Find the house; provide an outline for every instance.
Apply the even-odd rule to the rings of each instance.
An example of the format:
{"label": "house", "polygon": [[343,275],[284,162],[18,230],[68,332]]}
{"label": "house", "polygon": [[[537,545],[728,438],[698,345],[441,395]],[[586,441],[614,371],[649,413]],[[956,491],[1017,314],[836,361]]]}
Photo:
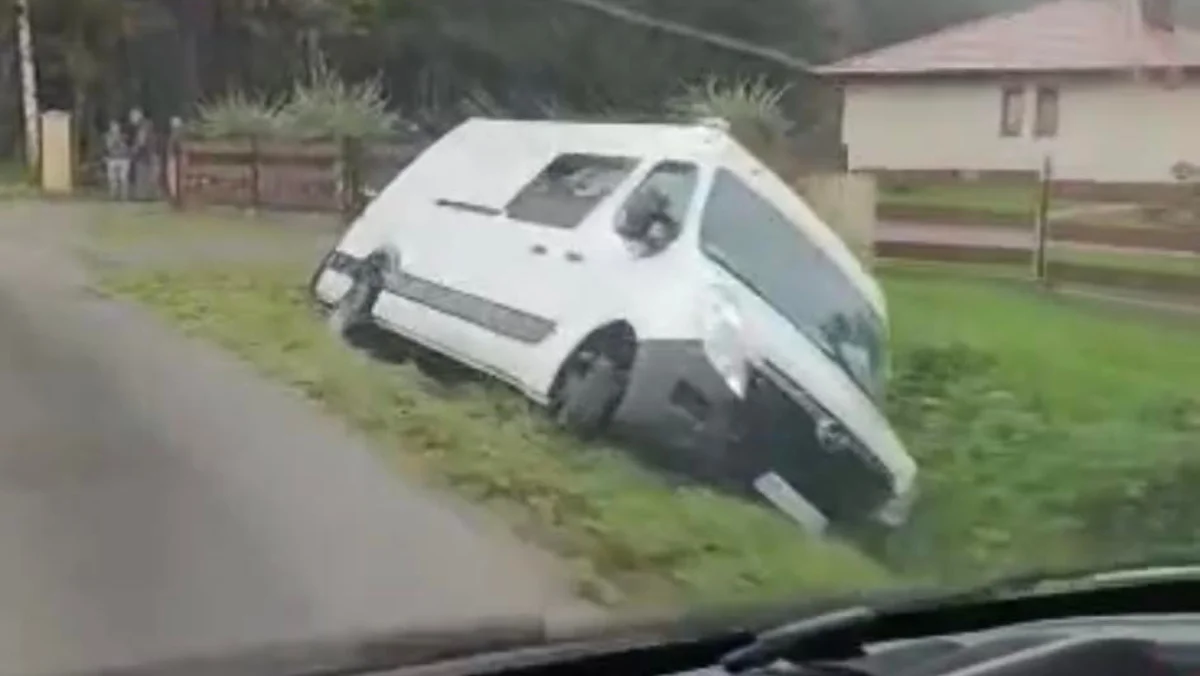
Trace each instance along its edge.
{"label": "house", "polygon": [[1133,189],[1179,185],[1176,174],[1189,165],[1200,165],[1200,33],[1175,25],[1170,0],[1052,0],[1022,12],[988,17],[818,68],[843,90],[842,134],[851,170],[880,172],[885,175],[1001,177],[1038,170],[1045,156],[1052,158],[1055,178],[1080,188]]}

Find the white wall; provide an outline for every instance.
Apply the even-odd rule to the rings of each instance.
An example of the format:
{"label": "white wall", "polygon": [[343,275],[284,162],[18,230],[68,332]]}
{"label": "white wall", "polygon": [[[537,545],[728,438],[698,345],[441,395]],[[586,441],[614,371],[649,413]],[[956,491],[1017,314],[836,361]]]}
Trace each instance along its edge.
{"label": "white wall", "polygon": [[[1036,170],[1046,152],[1053,157],[1057,178],[1109,182],[1173,182],[1169,167],[1181,159],[1200,165],[1200,83],[1193,81],[1173,91],[1149,82],[1135,82],[1128,76],[1104,80],[1055,80],[1027,81],[1024,135],[1017,137],[1000,136],[1001,87],[1021,82],[943,82],[847,85],[842,129],[851,169],[930,170]],[[1034,88],[1038,83],[1059,86],[1059,128],[1056,138],[1033,138]]]}

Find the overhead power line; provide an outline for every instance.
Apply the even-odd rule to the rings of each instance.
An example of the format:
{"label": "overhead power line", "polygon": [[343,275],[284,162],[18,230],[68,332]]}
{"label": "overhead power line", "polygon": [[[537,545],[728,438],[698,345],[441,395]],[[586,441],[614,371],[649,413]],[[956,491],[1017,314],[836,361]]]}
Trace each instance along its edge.
{"label": "overhead power line", "polygon": [[815,74],[811,64],[780,50],[756,45],[744,40],[708,31],[670,20],[655,18],[639,12],[598,0],[554,0],[559,2],[590,10],[624,22],[702,42],[718,47],[763,59],[808,74]]}

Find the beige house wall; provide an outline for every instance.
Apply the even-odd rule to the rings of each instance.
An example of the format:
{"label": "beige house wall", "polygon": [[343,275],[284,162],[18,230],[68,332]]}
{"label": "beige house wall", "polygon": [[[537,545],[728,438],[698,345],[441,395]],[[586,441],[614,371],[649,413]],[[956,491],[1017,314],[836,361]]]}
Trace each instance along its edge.
{"label": "beige house wall", "polygon": [[[1066,180],[1126,183],[1172,183],[1171,167],[1181,160],[1200,165],[1200,81],[1192,80],[1170,89],[1158,81],[1136,80],[1131,74],[1106,78],[1057,77],[855,84],[846,85],[842,131],[851,170],[934,171],[1036,171],[1046,154],[1054,160],[1056,177]],[[1035,86],[1048,85],[1059,87],[1059,126],[1057,135],[1046,139],[1033,137]],[[1018,138],[1000,135],[1002,87],[1016,84],[1025,87],[1024,130]]]}

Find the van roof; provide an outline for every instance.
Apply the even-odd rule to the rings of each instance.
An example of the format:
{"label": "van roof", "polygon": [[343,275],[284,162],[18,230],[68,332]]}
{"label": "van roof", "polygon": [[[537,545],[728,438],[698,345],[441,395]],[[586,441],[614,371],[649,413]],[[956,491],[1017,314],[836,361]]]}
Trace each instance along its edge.
{"label": "van roof", "polygon": [[649,155],[680,155],[684,157],[695,157],[721,151],[730,139],[723,129],[715,124],[620,123],[559,121],[553,120],[519,120],[484,118],[471,118],[463,123],[455,132],[499,134],[519,134],[524,141],[538,145],[564,146],[598,153],[642,157]]}
{"label": "van roof", "polygon": [[[469,143],[476,138],[488,145],[501,138],[540,148],[561,148],[570,152],[586,152],[637,157],[671,157],[677,159],[714,160],[734,145],[766,171],[772,171],[733,138],[723,120],[714,120],[691,124],[608,122],[589,122],[484,118],[469,118],[451,132]],[[826,225],[826,233],[812,232],[812,228],[803,228],[827,253],[835,264],[863,294],[881,316],[886,317],[886,305],[879,285],[840,237]]]}

